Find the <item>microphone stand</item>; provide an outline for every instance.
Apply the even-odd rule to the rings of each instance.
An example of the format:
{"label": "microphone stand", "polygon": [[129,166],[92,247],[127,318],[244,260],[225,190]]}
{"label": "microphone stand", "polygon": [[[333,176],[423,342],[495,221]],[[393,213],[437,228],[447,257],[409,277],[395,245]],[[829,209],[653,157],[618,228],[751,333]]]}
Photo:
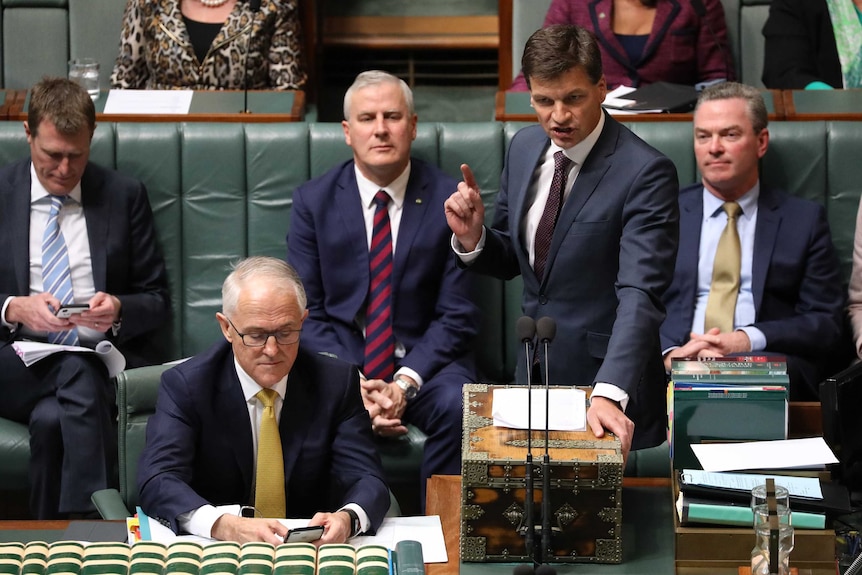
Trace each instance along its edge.
{"label": "microphone stand", "polygon": [[535,544],[534,501],[532,440],[532,423],[531,419],[532,409],[532,341],[536,331],[536,325],[534,320],[527,316],[523,316],[516,322],[516,331],[525,347],[525,364],[528,394],[527,405],[528,410],[527,425],[527,453],[525,463],[525,494],[523,522],[519,530],[525,539],[525,549],[536,565],[539,557]]}
{"label": "microphone stand", "polygon": [[549,344],[555,337],[556,325],[553,319],[549,317],[541,317],[537,323],[537,332],[543,347],[544,356],[545,402],[545,446],[542,464],[543,495],[542,500],[542,562],[547,564],[553,555],[553,551],[551,543],[551,528],[550,524],[551,506],[550,473],[549,440]]}
{"label": "microphone stand", "polygon": [[244,65],[243,84],[243,108],[240,113],[250,114],[251,112],[248,106],[248,75],[249,71],[248,66],[249,55],[251,48],[252,33],[254,26],[254,20],[256,15],[260,9],[261,4],[261,0],[249,0],[249,4],[251,11],[251,19],[249,24],[249,28],[246,45]]}

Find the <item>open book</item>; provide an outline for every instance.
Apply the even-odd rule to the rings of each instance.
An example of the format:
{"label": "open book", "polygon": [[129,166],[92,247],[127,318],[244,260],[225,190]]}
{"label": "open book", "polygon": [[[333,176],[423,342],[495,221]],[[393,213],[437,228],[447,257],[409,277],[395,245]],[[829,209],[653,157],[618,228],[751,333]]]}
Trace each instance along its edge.
{"label": "open book", "polygon": [[154,542],[122,543],[85,543],[69,541],[48,544],[44,542],[20,543],[0,543],[0,574],[49,575],[53,573],[77,573],[81,575],[160,575],[167,573],[206,575],[391,575],[395,573],[424,575],[421,544],[414,541],[401,541],[392,552],[380,545],[368,545],[356,548],[348,544],[323,544],[319,549],[310,543],[287,543],[276,546],[268,543],[252,543],[218,542],[207,545],[186,541],[178,541],[168,544]]}

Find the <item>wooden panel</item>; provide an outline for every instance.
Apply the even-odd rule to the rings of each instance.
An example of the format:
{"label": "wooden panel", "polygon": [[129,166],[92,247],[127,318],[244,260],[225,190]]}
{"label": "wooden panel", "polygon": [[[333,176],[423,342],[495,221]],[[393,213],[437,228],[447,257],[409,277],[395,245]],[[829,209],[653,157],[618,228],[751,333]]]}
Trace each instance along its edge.
{"label": "wooden panel", "polygon": [[420,17],[398,16],[357,16],[355,17],[327,17],[323,23],[323,36],[322,41],[325,46],[341,46],[383,49],[396,48],[439,48],[497,49],[498,45],[498,16],[424,16]]}

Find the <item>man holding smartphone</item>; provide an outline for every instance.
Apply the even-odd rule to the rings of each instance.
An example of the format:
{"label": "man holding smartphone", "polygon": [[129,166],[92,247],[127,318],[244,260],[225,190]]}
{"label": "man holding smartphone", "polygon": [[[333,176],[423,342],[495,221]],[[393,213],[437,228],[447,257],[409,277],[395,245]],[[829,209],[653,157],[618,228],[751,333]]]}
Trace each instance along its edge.
{"label": "man holding smartphone", "polygon": [[75,83],[59,78],[45,78],[32,88],[25,129],[32,156],[0,169],[0,242],[9,254],[0,260],[0,380],[0,416],[29,425],[31,457],[30,470],[31,514],[39,519],[85,516],[95,513],[90,497],[93,492],[114,484],[116,445],[114,389],[104,365],[94,354],[56,353],[26,368],[10,343],[20,339],[90,347],[107,338],[125,354],[129,367],[158,362],[151,335],[168,318],[170,307],[164,261],[157,247],[153,218],[143,184],[89,162],[90,143],[95,129],[95,109],[88,93]]}
{"label": "man holding smartphone", "polygon": [[300,344],[300,335],[308,315],[305,290],[295,270],[281,260],[269,257],[250,257],[238,263],[222,285],[222,311],[216,315],[225,340],[162,374],[155,412],[147,424],[146,445],[140,459],[137,476],[142,510],[149,516],[168,524],[175,532],[241,542],[258,541],[280,544],[289,532],[278,518],[311,518],[309,526],[323,526],[323,530],[300,531],[294,535],[321,543],[341,543],[354,535],[378,528],[391,502],[360,391],[359,375],[353,364],[310,351]]}

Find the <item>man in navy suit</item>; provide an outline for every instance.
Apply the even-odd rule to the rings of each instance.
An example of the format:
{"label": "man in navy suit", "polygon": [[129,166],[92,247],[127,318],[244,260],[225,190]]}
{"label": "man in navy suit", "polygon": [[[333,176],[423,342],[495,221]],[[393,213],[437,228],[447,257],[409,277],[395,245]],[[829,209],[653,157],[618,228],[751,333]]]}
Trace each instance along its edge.
{"label": "man in navy suit", "polygon": [[308,351],[298,343],[308,314],[304,289],[295,271],[281,259],[254,256],[238,263],[222,285],[223,309],[216,316],[226,340],[163,374],[154,415],[148,420],[146,445],[139,462],[138,479],[142,508],[147,514],[168,523],[173,530],[223,540],[281,542],[287,530],[275,517],[244,517],[239,506],[261,505],[256,496],[256,468],[264,461],[257,451],[263,432],[265,404],[258,397],[262,390],[274,390],[277,395],[273,405],[283,461],[283,508],[287,517],[312,517],[310,524],[326,527],[319,543],[339,543],[358,533],[378,528],[389,506],[389,495],[361,396],[358,373],[353,365]]}
{"label": "man in navy suit", "polygon": [[[444,206],[453,235],[453,246],[460,260],[472,270],[506,279],[521,274],[524,283],[523,312],[533,318],[548,316],[556,320],[556,335],[549,347],[550,383],[594,387],[587,417],[592,430],[600,437],[607,429],[619,437],[624,452],[661,443],[666,434],[665,377],[660,358],[658,330],[665,314],[661,298],[671,279],[677,246],[678,219],[676,171],[672,162],[603,112],[601,105],[607,90],[596,40],[587,30],[573,26],[553,26],[536,31],[527,42],[522,63],[540,125],[520,129],[509,146],[492,225],[485,228],[482,201],[470,168],[463,165],[464,180]],[[523,357],[519,362],[518,381],[525,381]],[[557,201],[551,193],[557,185]]]}
{"label": "man in navy suit", "polygon": [[[702,182],[684,188],[680,194],[680,245],[673,282],[664,297],[669,312],[660,332],[668,372],[674,356],[722,356],[727,354],[763,351],[787,356],[791,400],[818,400],[818,384],[827,374],[842,343],[845,297],[838,262],[823,206],[761,184],[758,163],[767,151],[769,139],[767,111],[762,96],[756,88],[728,82],[702,91],[694,115],[694,150]],[[740,270],[732,328],[712,326],[707,311],[717,245],[728,220],[722,205],[733,201],[742,209],[737,219],[741,258]]]}
{"label": "man in navy suit", "polygon": [[[0,391],[0,416],[30,425],[30,467],[31,513],[39,519],[94,513],[90,495],[113,484],[116,456],[114,387],[103,364],[93,353],[57,353],[26,368],[11,345],[16,339],[47,341],[51,332],[70,337],[71,342],[91,347],[105,338],[118,346],[131,366],[163,360],[155,353],[153,333],[168,319],[170,308],[165,266],[157,245],[153,217],[143,184],[88,162],[90,145],[95,127],[95,108],[87,92],[66,79],[44,79],[32,89],[27,120],[24,125],[32,157],[0,169],[0,243],[7,255],[0,259]],[[53,198],[63,198],[56,218],[67,256],[70,283],[63,289],[46,288],[43,278],[43,238],[50,216]],[[89,310],[63,318],[54,316],[62,303],[84,304]]]}
{"label": "man in navy suit", "polygon": [[[340,164],[322,176],[300,186],[294,195],[288,246],[288,261],[297,269],[309,294],[309,315],[302,341],[313,351],[326,352],[360,366],[368,377],[363,383],[364,397],[376,434],[390,437],[408,432],[403,423],[412,423],[427,434],[421,474],[421,502],[424,507],[425,480],[433,474],[460,474],[462,384],[476,380],[470,344],[477,331],[478,312],[471,300],[469,276],[455,266],[447,247],[449,232],[441,207],[458,182],[435,167],[410,156],[411,143],[416,138],[417,122],[411,91],[403,81],[385,72],[370,71],[360,74],[345,95],[343,128],[346,142],[353,149],[353,160]],[[375,197],[381,191],[386,202],[392,258],[389,312],[392,336],[385,360],[391,363],[389,371],[376,370],[365,347],[377,337],[366,337],[377,322],[371,321],[369,289],[377,277],[370,268],[375,212]]]}

